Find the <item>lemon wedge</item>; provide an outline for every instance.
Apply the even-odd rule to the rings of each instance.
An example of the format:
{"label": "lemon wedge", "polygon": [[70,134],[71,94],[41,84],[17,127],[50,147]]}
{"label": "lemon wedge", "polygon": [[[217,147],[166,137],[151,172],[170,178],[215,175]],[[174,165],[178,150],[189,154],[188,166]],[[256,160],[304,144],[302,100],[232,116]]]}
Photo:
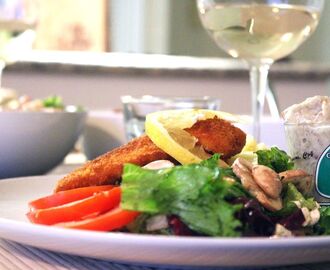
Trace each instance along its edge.
{"label": "lemon wedge", "polygon": [[[145,128],[146,133],[153,142],[161,149],[182,164],[198,163],[205,159],[209,158],[211,156],[200,146],[196,145],[197,139],[183,129],[188,128],[200,120],[204,120],[216,117],[232,122],[242,123],[246,121],[242,118],[225,112],[201,109],[185,109],[183,110],[178,110],[160,111],[146,115]],[[224,161],[222,165],[225,165]]]}
{"label": "lemon wedge", "polygon": [[254,137],[248,134],[247,133],[246,139],[246,143],[241,152],[245,152],[249,151],[253,152],[257,150],[257,142],[254,138]]}

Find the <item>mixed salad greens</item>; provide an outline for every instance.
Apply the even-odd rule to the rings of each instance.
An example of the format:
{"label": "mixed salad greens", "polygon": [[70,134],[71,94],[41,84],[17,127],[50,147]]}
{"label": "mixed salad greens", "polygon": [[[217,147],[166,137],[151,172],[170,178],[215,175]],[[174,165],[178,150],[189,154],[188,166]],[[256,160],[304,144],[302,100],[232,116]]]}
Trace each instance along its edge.
{"label": "mixed salad greens", "polygon": [[[281,206],[279,210],[270,210],[260,202],[259,198],[248,191],[243,182],[237,175],[233,167],[219,167],[220,155],[216,154],[210,158],[199,163],[175,166],[157,169],[144,168],[131,164],[125,164],[120,185],[95,186],[79,188],[59,192],[29,202],[29,211],[26,215],[32,223],[75,229],[106,231],[119,231],[148,234],[226,237],[254,236],[275,237],[319,235],[330,235],[330,208],[324,206],[320,207],[314,199],[303,193],[295,182],[284,182],[280,194]],[[258,165],[274,169],[277,173],[293,169],[292,159],[282,150],[272,146],[272,148],[255,151],[258,159]]]}
{"label": "mixed salad greens", "polygon": [[187,225],[190,229],[198,233],[215,236],[221,235],[226,236],[236,236],[240,233],[236,230],[242,223],[234,216],[242,207],[238,204],[232,204],[231,201],[238,197],[244,197],[249,196],[238,182],[231,183],[223,180],[225,176],[235,177],[231,169],[223,169],[218,167],[218,157],[217,155],[210,159],[197,164],[193,164],[182,166],[176,166],[172,168],[157,171],[145,169],[131,164],[125,165],[122,183],[122,207],[125,209],[134,210],[151,215],[155,214],[174,215],[180,218],[183,223]]}
{"label": "mixed salad greens", "polygon": [[[130,164],[125,165],[122,180],[122,198],[121,205],[123,209],[133,210],[142,213],[136,221],[128,227],[130,231],[142,233],[151,233],[191,235],[228,236],[276,236],[279,224],[285,229],[297,235],[321,235],[330,233],[330,208],[320,207],[313,198],[305,198],[293,183],[288,183],[283,189],[281,196],[283,200],[283,207],[280,211],[271,212],[266,209],[254,198],[247,192],[231,168],[222,168],[218,166],[219,155],[214,155],[213,157],[198,164],[192,164],[157,170],[149,170]],[[273,168],[277,173],[294,168],[291,158],[283,151],[274,147],[268,150],[257,150],[258,163]],[[303,209],[318,211],[321,215],[318,223],[314,224],[306,222],[306,214]],[[161,223],[155,226],[151,226],[152,222]],[[147,227],[154,227],[152,230]]]}

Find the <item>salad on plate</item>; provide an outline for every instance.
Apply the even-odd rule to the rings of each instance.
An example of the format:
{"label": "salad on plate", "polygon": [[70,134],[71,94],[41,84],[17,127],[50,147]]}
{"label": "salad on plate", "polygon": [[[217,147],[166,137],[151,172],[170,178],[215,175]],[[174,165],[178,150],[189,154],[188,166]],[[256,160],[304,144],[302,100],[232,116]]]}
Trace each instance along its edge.
{"label": "salad on plate", "polygon": [[58,181],[53,194],[29,202],[28,219],[33,223],[72,229],[104,231],[117,231],[130,233],[149,234],[222,237],[258,236],[269,237],[283,237],[325,235],[330,233],[330,208],[319,205],[312,195],[313,176],[304,170],[295,168],[292,158],[285,152],[275,146],[269,147],[256,141],[234,125],[246,120],[242,117],[218,111],[192,109],[184,110],[161,111],[149,114],[146,119],[146,134],[87,163]]}
{"label": "salad on plate", "polygon": [[15,90],[6,88],[0,88],[0,112],[66,112],[80,111],[84,110],[80,106],[68,105],[65,104],[61,96],[55,95],[48,96],[44,98],[34,98],[28,95],[19,95]]}

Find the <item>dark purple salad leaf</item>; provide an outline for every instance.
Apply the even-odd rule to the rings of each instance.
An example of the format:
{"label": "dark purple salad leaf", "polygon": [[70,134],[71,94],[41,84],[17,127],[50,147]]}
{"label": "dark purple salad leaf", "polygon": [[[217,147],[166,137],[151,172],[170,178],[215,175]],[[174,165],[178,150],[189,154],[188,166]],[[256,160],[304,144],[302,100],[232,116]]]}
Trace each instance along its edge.
{"label": "dark purple salad leaf", "polygon": [[238,214],[238,219],[242,222],[244,227],[245,227],[243,235],[254,236],[270,236],[274,234],[275,228],[275,224],[270,217],[266,215],[258,201],[254,199],[244,198],[246,197],[240,197],[233,201],[234,204],[242,204],[243,206]]}

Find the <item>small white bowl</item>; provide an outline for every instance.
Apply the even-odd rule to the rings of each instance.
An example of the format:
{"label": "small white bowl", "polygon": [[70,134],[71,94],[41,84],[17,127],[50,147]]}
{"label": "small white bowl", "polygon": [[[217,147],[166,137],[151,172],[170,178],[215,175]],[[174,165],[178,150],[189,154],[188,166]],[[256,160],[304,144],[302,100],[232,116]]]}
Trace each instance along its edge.
{"label": "small white bowl", "polygon": [[86,116],[86,112],[0,112],[0,179],[13,177],[43,174],[58,165],[73,148],[80,134],[82,133]]}

